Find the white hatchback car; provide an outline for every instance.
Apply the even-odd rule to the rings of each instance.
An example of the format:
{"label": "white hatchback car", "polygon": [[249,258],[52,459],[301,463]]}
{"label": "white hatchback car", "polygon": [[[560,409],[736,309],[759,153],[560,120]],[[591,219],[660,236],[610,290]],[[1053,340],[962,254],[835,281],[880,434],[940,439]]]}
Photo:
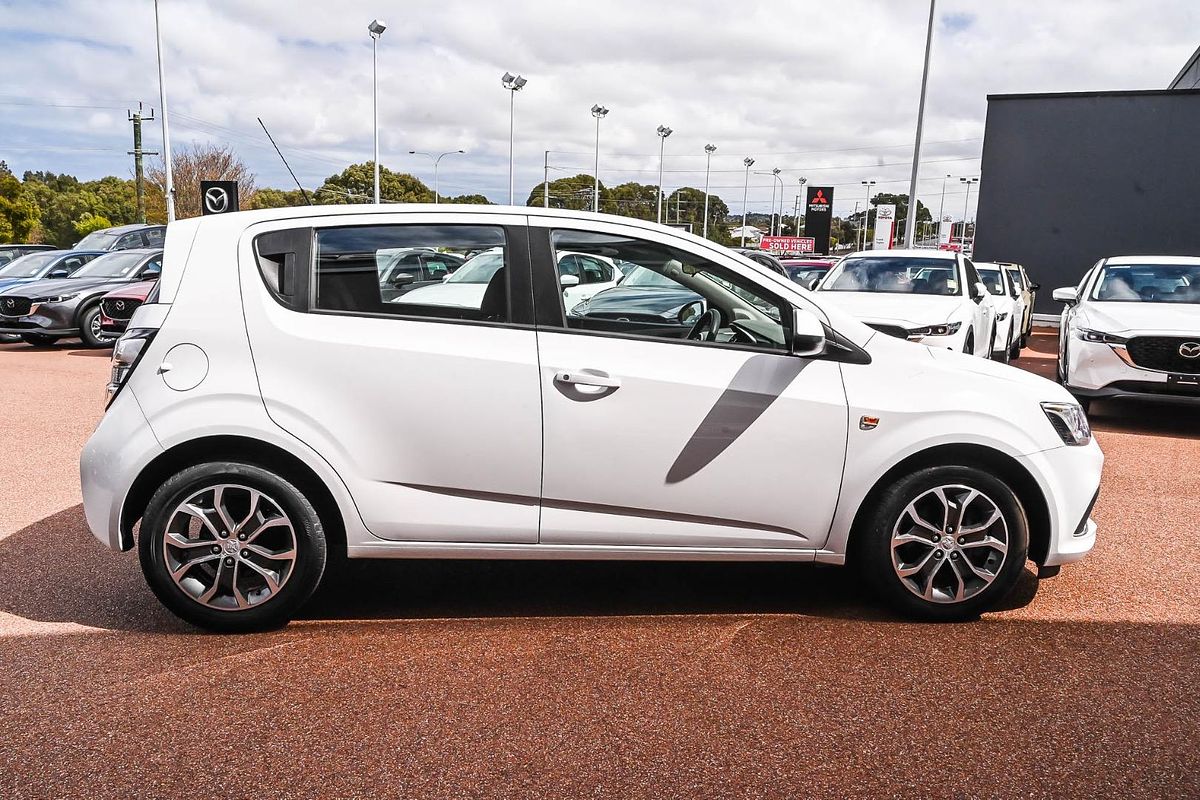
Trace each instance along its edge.
{"label": "white hatchback car", "polygon": [[[1030,560],[1046,575],[1087,554],[1096,537],[1090,516],[1104,460],[1078,404],[1057,384],[1007,367],[878,335],[815,295],[716,244],[667,227],[620,217],[531,208],[404,205],[271,209],[172,222],[157,297],[140,307],[114,351],[108,410],[82,453],[85,516],[96,537],[117,551],[138,546],[145,577],[159,598],[180,617],[207,628],[235,631],[282,624],[313,594],[331,553],[366,558],[708,559],[856,563],[892,607],[930,619],[961,619],[995,607]],[[557,261],[565,253],[592,253],[651,270],[701,298],[681,322],[566,314]],[[378,280],[378,249],[417,246],[460,252],[499,248],[503,257],[474,306],[385,303]]]}
{"label": "white hatchback car", "polygon": [[1014,282],[1013,274],[999,264],[984,262],[975,262],[975,266],[984,284],[991,296],[995,311],[996,325],[998,332],[993,341],[993,350],[992,357],[996,360],[1006,363],[1019,358],[1024,336],[1025,303],[1023,294],[1018,284]]}
{"label": "white hatchback car", "polygon": [[858,318],[870,327],[892,336],[920,342],[929,346],[960,351],[985,358],[991,358],[997,328],[993,303],[970,260],[956,252],[919,250],[870,251],[847,256],[831,269],[817,286],[825,306],[837,306]]}
{"label": "white hatchback car", "polygon": [[1053,298],[1066,304],[1060,321],[1058,377],[1086,408],[1092,399],[1112,397],[1148,397],[1200,403],[1200,258],[1163,256],[1110,257],[1095,264],[1077,286],[1055,289]]}

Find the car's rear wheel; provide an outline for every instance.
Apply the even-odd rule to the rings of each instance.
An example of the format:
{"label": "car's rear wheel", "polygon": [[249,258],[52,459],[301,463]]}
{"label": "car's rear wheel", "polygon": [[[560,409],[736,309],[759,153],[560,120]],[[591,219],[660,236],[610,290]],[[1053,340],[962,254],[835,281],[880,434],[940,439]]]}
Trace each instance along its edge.
{"label": "car's rear wheel", "polygon": [[1008,363],[1010,350],[1007,341],[998,352],[996,348],[996,331],[993,331],[993,337],[991,345],[991,351],[989,355],[992,359],[1002,363]]}
{"label": "car's rear wheel", "polygon": [[868,519],[856,533],[854,556],[862,571],[888,604],[907,615],[937,621],[968,620],[996,606],[1010,591],[1024,568],[1028,546],[1028,525],[1023,508],[1012,489],[996,477],[980,469],[963,465],[924,468],[893,483],[883,491]]}
{"label": "car's rear wheel", "polygon": [[96,305],[84,310],[79,317],[80,337],[85,346],[92,348],[99,348],[111,346],[119,336],[102,330],[100,308]]}
{"label": "car's rear wheel", "polygon": [[144,576],[157,597],[177,616],[197,626],[217,631],[238,632],[273,628],[286,623],[317,588],[326,564],[326,540],[319,516],[305,496],[289,481],[255,465],[217,461],[190,467],[169,478],[151,498],[140,527],[139,554]]}
{"label": "car's rear wheel", "polygon": [[31,334],[21,334],[20,339],[31,346],[43,347],[51,345],[56,341],[55,337],[49,336],[42,334],[33,333]]}

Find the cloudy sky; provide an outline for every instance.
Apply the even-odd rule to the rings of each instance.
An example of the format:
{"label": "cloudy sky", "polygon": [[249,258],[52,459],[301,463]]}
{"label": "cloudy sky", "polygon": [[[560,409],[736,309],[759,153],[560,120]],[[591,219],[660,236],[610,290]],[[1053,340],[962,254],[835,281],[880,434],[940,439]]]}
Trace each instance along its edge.
{"label": "cloudy sky", "polygon": [[[498,80],[507,69],[529,78],[516,100],[516,180],[518,203],[541,178],[546,149],[552,178],[592,170],[595,129],[589,107],[598,102],[612,109],[601,128],[601,179],[606,183],[657,181],[659,123],[675,130],[666,142],[665,187],[704,186],[704,144],[717,144],[710,183],[735,212],[741,210],[744,156],[756,158],[755,170],[781,168],[789,209],[800,178],[835,187],[835,213],[852,211],[864,179],[878,180],[878,190],[907,191],[928,5],[924,0],[864,0],[744,2],[623,0],[436,0],[160,0],[173,142],[212,141],[234,145],[264,185],[287,187],[289,178],[255,121],[262,116],[307,188],[371,153],[371,48],[365,25],[375,16],[389,24],[379,46],[381,162],[433,182],[430,162],[407,151],[468,151],[441,162],[442,193],[482,193],[496,201],[507,201],[509,97]],[[939,0],[921,171],[921,198],[937,213],[944,176],[978,175],[988,93],[1164,88],[1200,42],[1200,3],[1188,0]],[[0,0],[0,156],[14,169],[66,171],[84,178],[131,174],[129,107],[159,107],[152,0]],[[774,181],[769,175],[751,175],[750,210],[767,211]],[[959,215],[965,195],[952,179],[945,206]],[[157,122],[146,130],[146,148],[158,149],[162,137]]]}

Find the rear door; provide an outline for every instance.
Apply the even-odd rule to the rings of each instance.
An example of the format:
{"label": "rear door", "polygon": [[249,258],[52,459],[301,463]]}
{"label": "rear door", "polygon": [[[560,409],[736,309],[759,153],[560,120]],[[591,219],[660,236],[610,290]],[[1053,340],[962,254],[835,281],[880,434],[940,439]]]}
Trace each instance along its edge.
{"label": "rear door", "polygon": [[[526,228],[523,215],[387,214],[322,219],[313,230],[285,222],[251,228],[241,245],[242,281],[246,321],[264,403],[272,420],[319,452],[344,479],[369,530],[380,538],[411,541],[536,543],[542,436],[536,335],[533,329]],[[414,303],[382,300],[379,251],[425,247],[465,251],[499,247],[503,255],[495,270],[450,302]]]}

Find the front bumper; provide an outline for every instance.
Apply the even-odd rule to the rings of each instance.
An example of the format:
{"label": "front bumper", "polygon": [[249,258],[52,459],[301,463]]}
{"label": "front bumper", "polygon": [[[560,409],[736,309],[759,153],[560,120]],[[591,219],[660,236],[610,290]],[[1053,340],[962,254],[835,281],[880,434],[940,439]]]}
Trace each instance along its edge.
{"label": "front bumper", "polygon": [[1170,373],[1134,366],[1123,359],[1114,346],[1108,344],[1084,341],[1072,336],[1067,345],[1068,373],[1066,377],[1067,388],[1077,396],[1095,398],[1137,397],[1188,403],[1200,403],[1200,374],[1182,376],[1184,380],[1178,380]]}
{"label": "front bumper", "polygon": [[20,317],[0,316],[0,333],[19,334],[35,333],[56,336],[73,336],[79,334],[74,305],[59,304],[35,304],[31,309],[31,313]]}
{"label": "front bumper", "polygon": [[1090,516],[1099,491],[1104,455],[1094,439],[1090,444],[1080,447],[1063,446],[1022,457],[1020,461],[1039,484],[1048,506],[1050,529],[1045,553],[1031,552],[1031,557],[1040,565],[1050,567],[1071,563],[1084,558],[1096,543],[1097,526]]}

